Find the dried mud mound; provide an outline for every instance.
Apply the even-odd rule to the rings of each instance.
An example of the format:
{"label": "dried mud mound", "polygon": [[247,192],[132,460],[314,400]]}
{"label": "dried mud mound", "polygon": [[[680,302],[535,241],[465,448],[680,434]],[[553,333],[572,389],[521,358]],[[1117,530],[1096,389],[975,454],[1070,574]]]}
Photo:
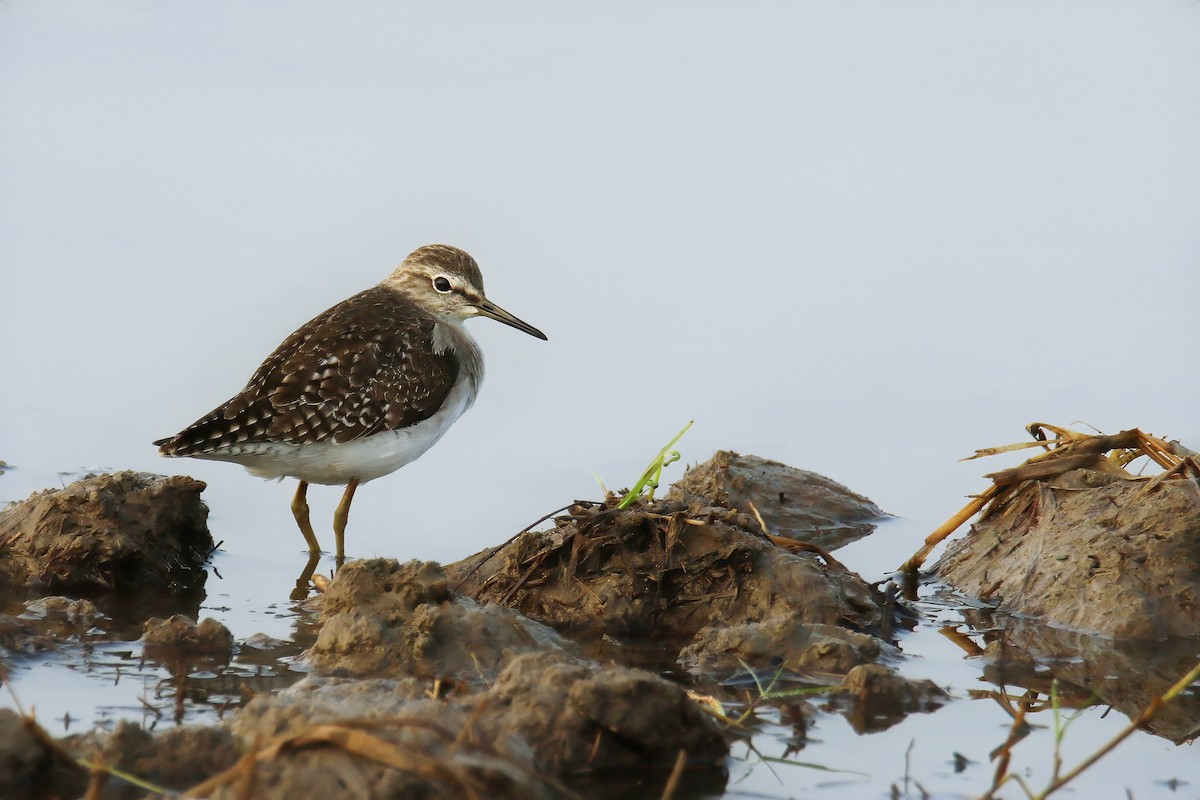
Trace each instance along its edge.
{"label": "dried mud mound", "polygon": [[539,771],[531,759],[529,747],[517,733],[485,729],[483,720],[459,706],[429,699],[414,699],[397,707],[385,689],[386,716],[355,718],[351,714],[310,726],[297,726],[294,733],[268,741],[234,769],[213,777],[192,790],[193,795],[220,800],[239,800],[250,795],[257,800],[294,800],[298,798],[436,798],[459,797],[500,798],[555,798],[572,796],[553,778]]}
{"label": "dried mud mound", "polygon": [[499,731],[520,732],[533,747],[536,761],[553,775],[641,770],[668,771],[681,751],[686,753],[691,766],[720,771],[727,746],[716,723],[678,686],[644,670],[604,666],[551,654],[535,654],[515,658],[491,690],[474,701],[477,709],[488,714],[488,725]]}
{"label": "dried mud mound", "polygon": [[[655,782],[661,786],[682,750],[691,771],[710,774],[710,786],[723,786],[726,743],[718,725],[681,688],[644,670],[606,667],[554,651],[517,656],[510,661],[493,686],[479,692],[452,690],[449,696],[432,699],[429,682],[407,678],[354,680],[312,676],[282,692],[254,700],[235,717],[231,728],[243,742],[259,741],[265,745],[256,755],[253,769],[258,799],[324,796],[383,797],[575,797],[562,783],[636,773],[663,776]],[[238,797],[239,777],[236,770],[209,781],[212,798]]]}
{"label": "dried mud mound", "polygon": [[78,480],[64,489],[39,492],[0,511],[0,583],[59,592],[77,592],[126,590],[179,591],[204,583],[203,566],[214,545],[206,525],[207,509],[199,497],[206,484],[183,476],[166,477],[128,471]]}
{"label": "dried mud mound", "polygon": [[[259,799],[321,796],[386,797],[565,797],[574,795],[560,783],[634,774],[657,775],[660,786],[682,750],[691,771],[710,774],[710,785],[723,786],[726,743],[718,726],[677,686],[643,670],[608,668],[555,651],[514,656],[491,687],[440,684],[448,694],[434,699],[430,681],[410,678],[357,680],[312,676],[284,691],[255,699],[237,714],[230,727],[242,742],[263,742],[253,767]],[[238,797],[239,777],[236,770],[209,781],[212,797]]]}
{"label": "dried mud mound", "polygon": [[1200,636],[1200,493],[1192,480],[1167,480],[1153,484],[1118,473],[1077,468],[1047,480],[1031,480],[984,514],[964,539],[953,542],[933,569],[941,578],[964,593],[997,603],[1000,608],[1058,627],[1123,639],[1158,639],[1169,636]]}
{"label": "dried mud mound", "polygon": [[867,535],[875,529],[874,522],[887,517],[886,513],[869,499],[822,475],[752,455],[743,455],[729,451],[718,451],[710,461],[692,467],[670,489],[668,499],[679,500],[691,506],[715,506],[749,513],[756,510],[772,534],[811,543],[827,549],[834,549]]}
{"label": "dried mud mound", "polygon": [[500,606],[482,607],[471,599],[452,594],[440,565],[414,561],[403,564],[391,559],[351,562],[340,571],[321,600],[320,632],[308,655],[313,664],[325,672],[363,677],[408,675],[423,678],[451,678],[471,682],[492,681],[515,654],[548,650],[566,651],[571,647],[551,629]]}
{"label": "dried mud mound", "polygon": [[737,511],[709,508],[690,511],[679,501],[662,501],[622,510],[611,504],[573,506],[568,515],[556,518],[553,530],[525,533],[494,553],[482,553],[446,567],[447,576],[462,583],[460,590],[482,602],[513,608],[560,631],[629,636],[691,637],[707,626],[758,622],[780,613],[794,614],[804,623],[845,627],[858,631],[877,631],[885,617],[875,593],[860,577],[809,552],[792,553],[745,529]]}

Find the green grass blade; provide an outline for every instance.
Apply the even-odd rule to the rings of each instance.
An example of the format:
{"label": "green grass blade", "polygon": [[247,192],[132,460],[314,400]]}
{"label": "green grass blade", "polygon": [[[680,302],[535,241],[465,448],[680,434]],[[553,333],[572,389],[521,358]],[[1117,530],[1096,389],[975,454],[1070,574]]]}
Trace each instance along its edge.
{"label": "green grass blade", "polygon": [[653,493],[659,484],[664,467],[677,461],[681,458],[679,453],[671,449],[695,422],[690,420],[679,432],[659,453],[642,474],[640,478],[618,504],[618,509],[625,509],[632,505],[649,488],[649,498],[653,500]]}

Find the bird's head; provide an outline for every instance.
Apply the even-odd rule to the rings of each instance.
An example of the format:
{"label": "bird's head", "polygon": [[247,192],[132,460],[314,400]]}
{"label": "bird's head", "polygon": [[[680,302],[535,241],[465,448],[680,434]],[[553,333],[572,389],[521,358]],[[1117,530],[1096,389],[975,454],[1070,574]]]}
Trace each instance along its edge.
{"label": "bird's head", "polygon": [[503,323],[543,340],[548,339],[541,331],[499,307],[485,297],[482,276],[475,260],[466,252],[448,245],[434,244],[421,247],[411,253],[383,282],[384,286],[404,294],[429,312],[441,318],[461,321],[474,316],[485,316]]}

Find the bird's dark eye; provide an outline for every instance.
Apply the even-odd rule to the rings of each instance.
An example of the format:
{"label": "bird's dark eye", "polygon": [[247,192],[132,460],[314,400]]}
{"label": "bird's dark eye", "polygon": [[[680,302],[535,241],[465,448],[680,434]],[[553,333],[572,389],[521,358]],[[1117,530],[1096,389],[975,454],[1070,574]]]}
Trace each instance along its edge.
{"label": "bird's dark eye", "polygon": [[438,276],[433,279],[433,286],[438,292],[447,293],[451,291],[451,283],[445,276]]}

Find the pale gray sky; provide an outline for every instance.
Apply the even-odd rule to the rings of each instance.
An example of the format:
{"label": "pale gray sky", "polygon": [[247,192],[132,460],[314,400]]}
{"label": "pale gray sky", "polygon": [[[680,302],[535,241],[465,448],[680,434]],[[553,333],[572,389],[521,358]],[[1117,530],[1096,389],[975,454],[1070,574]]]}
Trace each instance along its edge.
{"label": "pale gray sky", "polygon": [[689,458],[732,446],[829,472],[898,511],[915,514],[945,502],[926,478],[974,481],[951,460],[981,445],[1011,440],[1030,419],[1148,428],[1197,440],[1194,308],[1200,262],[1200,17],[1195,3],[887,3],[669,4],[291,4],[0,3],[0,235],[7,390],[0,395],[0,458],[46,472],[93,464],[166,470],[147,442],[177,429],[237,391],[264,354],[305,319],[384,276],[411,248],[433,240],[460,244],[478,257],[494,299],[549,332],[548,346],[483,321],[471,324],[489,358],[489,377],[477,406],[427,459],[440,460],[420,480],[523,476],[540,501],[589,490],[593,470],[620,484],[688,418],[698,422],[683,444]]}

